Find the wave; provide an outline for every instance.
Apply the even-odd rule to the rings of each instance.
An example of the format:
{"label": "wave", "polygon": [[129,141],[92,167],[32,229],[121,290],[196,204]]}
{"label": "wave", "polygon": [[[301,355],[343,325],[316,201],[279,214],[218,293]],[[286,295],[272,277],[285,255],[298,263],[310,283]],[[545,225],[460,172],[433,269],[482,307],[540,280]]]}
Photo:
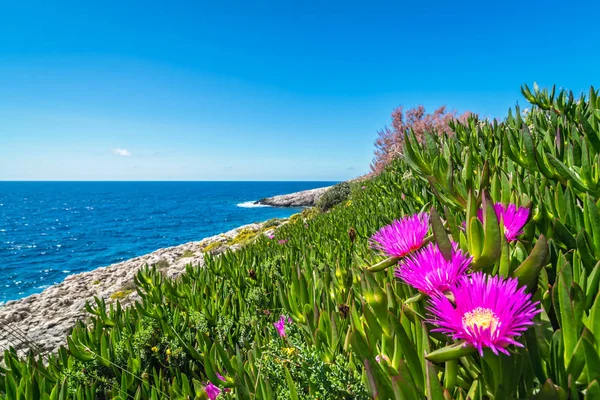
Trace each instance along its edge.
{"label": "wave", "polygon": [[251,208],[266,207],[270,207],[269,205],[259,204],[258,204],[254,201],[248,201],[240,203],[239,204],[238,202],[237,207],[246,208]]}

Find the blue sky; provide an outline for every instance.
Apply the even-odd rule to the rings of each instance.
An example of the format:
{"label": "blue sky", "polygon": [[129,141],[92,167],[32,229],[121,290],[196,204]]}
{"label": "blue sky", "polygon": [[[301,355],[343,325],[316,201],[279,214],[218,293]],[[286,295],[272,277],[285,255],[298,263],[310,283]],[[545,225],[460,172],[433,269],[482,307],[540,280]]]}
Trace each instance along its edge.
{"label": "blue sky", "polygon": [[522,83],[555,84],[579,92],[599,83],[598,20],[600,10],[599,2],[496,2],[332,2],[135,2],[37,2],[23,1],[0,5],[0,180],[343,180],[365,173],[369,168],[376,131],[390,121],[390,113],[395,106],[423,104],[430,109],[443,104],[460,111],[471,110],[488,116],[501,116],[518,102],[525,104],[518,89]]}

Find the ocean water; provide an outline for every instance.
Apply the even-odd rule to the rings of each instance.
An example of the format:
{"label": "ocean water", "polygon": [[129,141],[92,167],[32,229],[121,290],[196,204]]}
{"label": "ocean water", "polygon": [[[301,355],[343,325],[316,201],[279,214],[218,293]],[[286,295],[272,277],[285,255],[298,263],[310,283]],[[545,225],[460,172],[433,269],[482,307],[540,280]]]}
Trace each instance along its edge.
{"label": "ocean water", "polygon": [[331,185],[335,182],[0,182],[0,302],[24,297],[61,281],[68,275],[87,271],[148,253],[158,249],[197,240],[229,230],[241,225],[277,217],[286,217],[300,210],[292,208],[257,207],[250,203],[261,198]]}

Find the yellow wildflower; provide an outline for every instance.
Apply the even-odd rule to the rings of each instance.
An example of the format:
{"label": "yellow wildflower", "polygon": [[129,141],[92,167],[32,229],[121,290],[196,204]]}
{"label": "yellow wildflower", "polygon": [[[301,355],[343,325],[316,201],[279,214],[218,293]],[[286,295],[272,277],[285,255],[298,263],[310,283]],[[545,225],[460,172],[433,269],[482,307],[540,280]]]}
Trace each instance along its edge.
{"label": "yellow wildflower", "polygon": [[283,351],[286,353],[288,357],[292,355],[293,355],[296,350],[296,348],[283,348]]}

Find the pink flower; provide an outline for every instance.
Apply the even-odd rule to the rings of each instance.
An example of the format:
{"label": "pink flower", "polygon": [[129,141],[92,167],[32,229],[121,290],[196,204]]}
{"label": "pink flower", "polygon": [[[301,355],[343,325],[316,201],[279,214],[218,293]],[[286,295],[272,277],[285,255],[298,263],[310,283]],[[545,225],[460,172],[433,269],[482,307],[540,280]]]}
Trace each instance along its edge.
{"label": "pink flower", "polygon": [[221,392],[221,389],[220,389],[215,385],[211,382],[208,382],[204,389],[205,389],[207,395],[210,400],[214,400],[218,397]]}
{"label": "pink flower", "polygon": [[395,220],[389,225],[383,227],[371,237],[371,246],[377,249],[392,257],[402,257],[419,248],[423,245],[424,240],[429,228],[429,215],[425,213],[421,213],[410,216],[406,216],[399,220]]}
{"label": "pink flower", "polygon": [[366,186],[362,186],[361,189],[364,190],[366,189]]}
{"label": "pink flower", "polygon": [[[218,397],[222,390],[211,382],[209,381],[205,387],[204,389],[205,389],[207,395],[210,400],[214,400]],[[217,372],[216,373],[217,377],[222,381],[225,381],[225,379],[222,375]],[[230,389],[225,388],[227,389],[223,390],[228,393]]]}
{"label": "pink flower", "polygon": [[453,249],[451,261],[445,259],[436,243],[431,243],[418,252],[403,259],[395,272],[395,276],[399,278],[420,291],[430,296],[436,293],[446,291],[461,277],[465,274],[473,258],[469,257],[459,249],[457,244],[453,242]]}
{"label": "pink flower", "polygon": [[281,337],[286,337],[285,326],[286,322],[291,323],[292,321],[290,317],[286,318],[285,316],[281,315],[279,320],[273,324],[280,336]]}
{"label": "pink flower", "polygon": [[513,278],[505,280],[498,276],[491,277],[481,272],[477,272],[470,276],[463,276],[452,286],[451,291],[454,297],[454,304],[443,294],[438,292],[432,296],[427,308],[432,317],[427,321],[440,327],[432,330],[442,332],[450,336],[455,340],[464,340],[475,347],[482,356],[485,347],[491,349],[496,355],[500,352],[509,354],[505,348],[511,344],[521,347],[524,346],[514,339],[519,336],[534,324],[533,319],[535,315],[542,311],[537,308],[539,302],[531,302],[531,294],[525,293],[525,287],[518,288],[518,280]]}
{"label": "pink flower", "polygon": [[381,363],[382,360],[384,360],[389,363],[390,363],[390,361],[388,357],[384,355],[377,355],[375,358],[375,360],[379,363]]}
{"label": "pink flower", "polygon": [[274,239],[274,234],[270,234],[266,236],[269,238],[270,239]]}
{"label": "pink flower", "polygon": [[[514,204],[509,204],[505,207],[502,203],[495,203],[494,207],[498,220],[504,222],[504,231],[507,241],[515,241],[519,235],[523,234],[523,226],[527,223],[529,216],[529,209],[525,207],[518,207]],[[478,217],[483,223],[483,210],[478,210]]]}
{"label": "pink flower", "polygon": [[282,239],[278,241],[278,244],[282,245],[288,242],[288,240],[286,239]]}

